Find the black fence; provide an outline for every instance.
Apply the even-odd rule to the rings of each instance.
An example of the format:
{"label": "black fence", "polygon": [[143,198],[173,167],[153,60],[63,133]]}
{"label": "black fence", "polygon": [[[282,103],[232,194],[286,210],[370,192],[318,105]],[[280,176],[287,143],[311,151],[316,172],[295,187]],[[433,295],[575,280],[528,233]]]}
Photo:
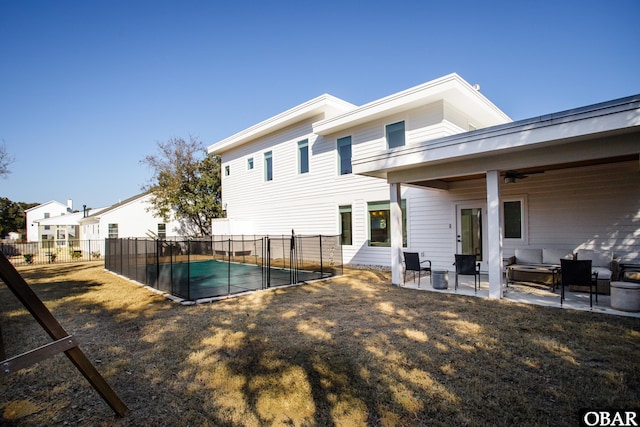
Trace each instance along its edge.
{"label": "black fence", "polygon": [[339,236],[300,236],[264,237],[230,236],[226,238],[208,238],[183,240],[133,239],[106,239],[105,244],[105,268],[116,273],[157,289],[187,300],[217,297],[314,280],[342,274],[342,249]]}
{"label": "black fence", "polygon": [[4,242],[0,242],[0,250],[11,262],[15,266],[35,264],[45,264],[86,261],[101,260],[104,252],[104,240],[43,240],[43,241],[24,243]]}

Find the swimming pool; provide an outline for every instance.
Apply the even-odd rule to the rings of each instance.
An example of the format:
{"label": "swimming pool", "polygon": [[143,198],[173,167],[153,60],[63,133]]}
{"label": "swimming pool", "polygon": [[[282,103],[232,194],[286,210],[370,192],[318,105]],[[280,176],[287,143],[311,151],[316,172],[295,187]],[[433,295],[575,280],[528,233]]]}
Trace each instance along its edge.
{"label": "swimming pool", "polygon": [[342,272],[342,254],[339,236],[295,236],[276,238],[268,237],[219,241],[206,239],[198,240],[111,239],[105,240],[105,268],[136,281],[187,300],[195,300],[229,295],[308,281],[332,276]]}
{"label": "swimming pool", "polygon": [[299,282],[321,278],[321,272],[303,271],[294,271],[287,269],[262,267],[258,265],[237,263],[213,260],[206,261],[184,262],[146,266],[148,283],[152,287],[169,292],[182,298],[190,300],[227,295],[285,285],[292,283],[292,279],[295,273]]}

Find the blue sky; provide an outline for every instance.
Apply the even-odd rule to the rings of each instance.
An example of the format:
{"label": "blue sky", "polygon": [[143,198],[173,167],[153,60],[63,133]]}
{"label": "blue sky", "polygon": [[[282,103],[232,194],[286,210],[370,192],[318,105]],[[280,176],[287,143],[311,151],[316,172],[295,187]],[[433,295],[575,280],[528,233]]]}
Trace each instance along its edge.
{"label": "blue sky", "polygon": [[157,143],[175,137],[197,136],[206,146],[325,92],[359,105],[453,72],[481,88],[482,93],[515,120],[522,119],[640,93],[640,0],[590,1],[388,1],[231,1],[153,0],[28,1],[0,0],[0,141],[15,159],[9,177],[0,180],[0,196],[21,202],[74,201],[74,208],[107,206],[139,193],[152,173],[140,160],[157,152]]}

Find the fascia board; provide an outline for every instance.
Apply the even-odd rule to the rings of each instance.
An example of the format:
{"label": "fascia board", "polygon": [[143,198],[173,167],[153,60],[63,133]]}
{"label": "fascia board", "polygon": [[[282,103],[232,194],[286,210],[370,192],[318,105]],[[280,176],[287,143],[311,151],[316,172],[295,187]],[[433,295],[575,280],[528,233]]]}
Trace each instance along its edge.
{"label": "fascia board", "polygon": [[492,103],[477,90],[455,73],[453,73],[442,77],[374,101],[343,114],[314,123],[313,127],[314,133],[321,135],[328,135],[377,119],[441,100],[445,100],[464,112],[470,104],[481,110],[483,115],[488,115],[493,118],[492,123],[502,123],[512,121],[509,117]]}
{"label": "fascia board", "polygon": [[321,113],[331,113],[335,112],[340,113],[354,109],[356,106],[352,104],[335,97],[328,94],[324,94],[270,118],[209,146],[206,151],[211,154],[219,154],[260,137],[274,132],[305,119]]}

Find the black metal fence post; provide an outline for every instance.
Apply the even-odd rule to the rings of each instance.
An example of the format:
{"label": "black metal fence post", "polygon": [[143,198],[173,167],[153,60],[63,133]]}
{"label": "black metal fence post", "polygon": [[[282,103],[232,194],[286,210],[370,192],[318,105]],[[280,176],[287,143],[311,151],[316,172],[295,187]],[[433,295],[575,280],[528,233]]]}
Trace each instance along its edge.
{"label": "black metal fence post", "polygon": [[319,244],[320,262],[320,270],[321,278],[325,277],[324,276],[323,267],[323,256],[322,239],[322,235],[320,235],[319,238]]}
{"label": "black metal fence post", "polygon": [[191,300],[191,275],[190,277],[191,270],[190,266],[191,266],[190,258],[191,250],[191,241],[189,238],[187,241],[187,299]]}
{"label": "black metal fence post", "polygon": [[232,249],[231,244],[232,240],[228,238],[228,295],[232,294],[231,293],[231,251]]}

